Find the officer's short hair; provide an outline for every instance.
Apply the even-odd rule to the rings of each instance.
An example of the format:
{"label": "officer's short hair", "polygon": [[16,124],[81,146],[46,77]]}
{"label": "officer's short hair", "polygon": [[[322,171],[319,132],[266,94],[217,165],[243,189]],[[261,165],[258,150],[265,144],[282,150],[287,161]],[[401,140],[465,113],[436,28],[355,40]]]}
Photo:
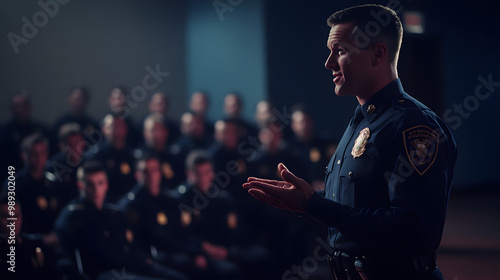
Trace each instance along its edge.
{"label": "officer's short hair", "polygon": [[96,173],[101,172],[102,172],[106,173],[106,170],[103,165],[99,162],[94,160],[89,160],[91,161],[86,161],[78,168],[77,173],[77,180],[84,183],[85,181],[85,176]]}
{"label": "officer's short hair", "polygon": [[36,144],[42,143],[46,145],[47,149],[49,148],[48,141],[46,137],[39,133],[35,133],[28,136],[22,140],[21,145],[21,150],[23,154],[28,155],[29,155],[30,152],[33,146]]}
{"label": "officer's short hair", "polygon": [[[353,23],[357,26],[357,31],[363,32],[368,41],[369,42],[356,42],[361,44],[357,48],[366,49],[371,47],[378,43],[384,43],[387,45],[389,56],[392,63],[397,62],[397,59],[402,41],[403,31],[402,23],[395,11],[385,6],[373,4],[368,4],[351,7],[337,12],[330,16],[327,21],[327,24],[332,27],[337,24],[346,23]],[[385,18],[389,19],[387,23]]]}
{"label": "officer's short hair", "polygon": [[62,125],[61,128],[60,127],[58,135],[59,142],[66,144],[67,144],[67,140],[72,136],[76,134],[81,134],[81,127],[79,124],[75,123],[69,123]]}
{"label": "officer's short hair", "polygon": [[186,170],[195,170],[196,167],[202,164],[207,163],[211,163],[211,162],[205,150],[194,150],[190,152],[186,158],[186,160],[185,164]]}

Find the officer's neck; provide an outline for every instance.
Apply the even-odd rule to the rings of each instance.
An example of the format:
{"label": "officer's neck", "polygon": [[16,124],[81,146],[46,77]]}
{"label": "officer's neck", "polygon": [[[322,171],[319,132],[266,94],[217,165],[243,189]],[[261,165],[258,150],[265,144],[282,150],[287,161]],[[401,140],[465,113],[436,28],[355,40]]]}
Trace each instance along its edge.
{"label": "officer's neck", "polygon": [[364,90],[355,95],[360,105],[363,106],[370,98],[389,84],[398,78],[397,69],[391,69],[390,71],[384,72],[380,72],[379,75],[375,75],[373,79],[367,84]]}

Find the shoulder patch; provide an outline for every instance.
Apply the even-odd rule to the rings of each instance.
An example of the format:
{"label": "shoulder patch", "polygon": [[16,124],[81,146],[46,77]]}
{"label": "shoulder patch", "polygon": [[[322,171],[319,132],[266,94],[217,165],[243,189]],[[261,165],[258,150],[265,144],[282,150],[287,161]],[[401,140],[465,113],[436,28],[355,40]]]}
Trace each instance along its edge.
{"label": "shoulder patch", "polygon": [[438,152],[439,134],[425,125],[418,125],[403,131],[403,135],[405,150],[410,162],[417,172],[422,175],[431,167],[435,160]]}

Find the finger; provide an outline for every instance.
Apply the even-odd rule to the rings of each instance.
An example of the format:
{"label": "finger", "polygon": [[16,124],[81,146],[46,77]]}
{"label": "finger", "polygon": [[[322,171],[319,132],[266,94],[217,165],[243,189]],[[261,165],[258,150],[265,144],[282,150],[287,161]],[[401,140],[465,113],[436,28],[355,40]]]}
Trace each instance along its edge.
{"label": "finger", "polygon": [[250,189],[249,192],[252,196],[261,201],[265,203],[280,209],[287,210],[289,209],[283,205],[279,200],[273,197],[258,189]]}
{"label": "finger", "polygon": [[245,189],[249,189],[254,187],[249,183],[245,183],[243,185],[242,183],[242,187]]}
{"label": "finger", "polygon": [[291,172],[285,167],[281,172],[280,174],[284,181],[291,183],[293,185],[297,186],[301,184],[303,184],[303,180],[295,175]]}
{"label": "finger", "polygon": [[284,186],[278,186],[264,182],[254,181],[250,183],[253,186],[249,189],[258,189],[263,191],[264,192],[274,196],[282,196],[290,189]]}
{"label": "finger", "polygon": [[279,163],[278,166],[278,171],[280,175],[281,173],[284,169],[288,169],[283,163]]}
{"label": "finger", "polygon": [[284,181],[272,180],[268,179],[258,178],[252,177],[248,179],[248,183],[258,182],[265,183],[273,185],[280,187],[282,187],[287,183]]}

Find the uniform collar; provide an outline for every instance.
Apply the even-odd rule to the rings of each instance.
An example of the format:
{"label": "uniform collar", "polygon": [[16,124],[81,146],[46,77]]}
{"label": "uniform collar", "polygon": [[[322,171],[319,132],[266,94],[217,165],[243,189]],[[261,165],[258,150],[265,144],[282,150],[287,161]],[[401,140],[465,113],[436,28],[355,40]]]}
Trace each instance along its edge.
{"label": "uniform collar", "polygon": [[399,78],[398,78],[387,85],[383,88],[377,92],[361,106],[359,104],[358,107],[360,107],[365,119],[370,123],[375,119],[377,115],[383,111],[386,106],[392,103],[392,100],[404,92],[402,85]]}

